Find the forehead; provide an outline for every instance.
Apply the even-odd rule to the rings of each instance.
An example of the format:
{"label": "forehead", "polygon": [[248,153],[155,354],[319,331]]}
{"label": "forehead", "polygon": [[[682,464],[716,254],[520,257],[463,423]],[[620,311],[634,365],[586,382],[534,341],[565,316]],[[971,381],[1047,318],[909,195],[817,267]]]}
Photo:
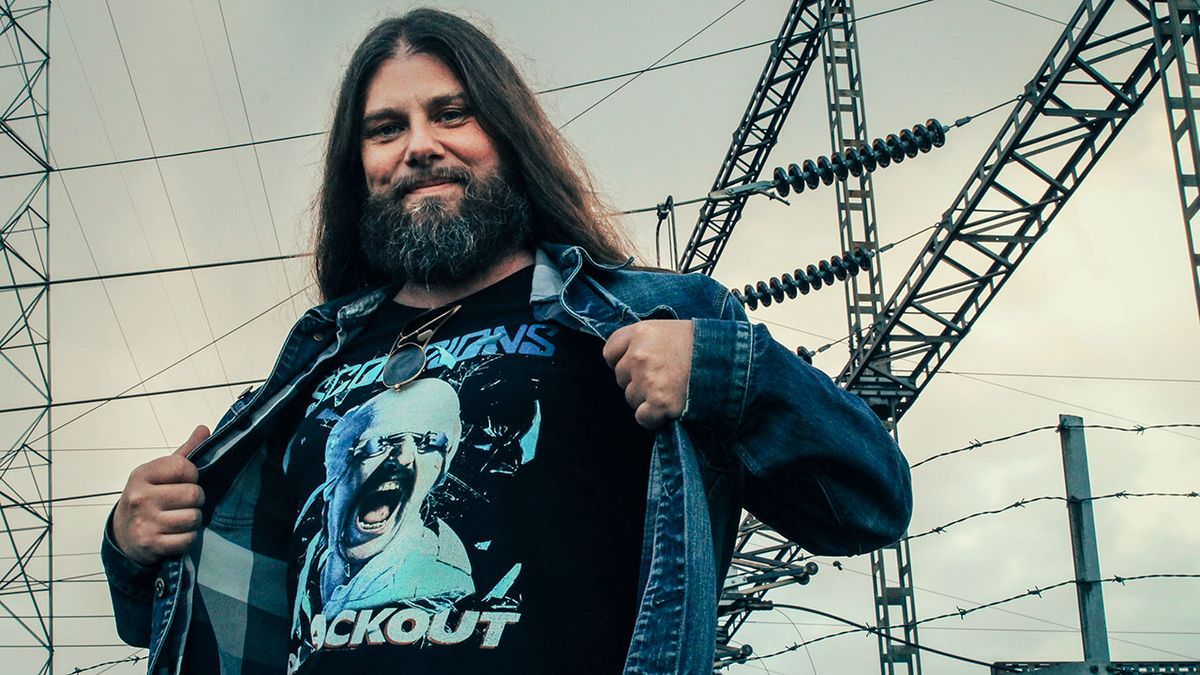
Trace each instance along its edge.
{"label": "forehead", "polygon": [[367,86],[364,107],[364,115],[381,108],[403,108],[411,106],[421,106],[435,98],[465,94],[463,85],[448,66],[438,57],[423,53],[400,52],[381,63]]}

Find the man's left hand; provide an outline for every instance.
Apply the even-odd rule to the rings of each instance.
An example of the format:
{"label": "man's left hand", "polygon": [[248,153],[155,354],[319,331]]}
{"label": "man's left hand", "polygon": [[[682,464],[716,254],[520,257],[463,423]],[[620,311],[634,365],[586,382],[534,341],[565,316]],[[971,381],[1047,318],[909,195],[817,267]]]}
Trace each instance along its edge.
{"label": "man's left hand", "polygon": [[685,404],[693,350],[693,328],[691,320],[645,320],[619,329],[611,335],[603,349],[603,355],[609,366],[614,369],[617,381],[624,391],[626,400],[634,410],[637,423],[646,429],[656,429],[670,420],[680,418]]}

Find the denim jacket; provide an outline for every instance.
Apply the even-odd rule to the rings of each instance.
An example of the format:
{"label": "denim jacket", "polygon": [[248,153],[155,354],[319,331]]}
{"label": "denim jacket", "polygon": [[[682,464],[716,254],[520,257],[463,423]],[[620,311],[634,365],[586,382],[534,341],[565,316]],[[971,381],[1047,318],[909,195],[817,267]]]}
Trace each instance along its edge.
{"label": "denim jacket", "polygon": [[[836,387],[829,378],[774,341],[763,325],[752,325],[728,290],[708,277],[633,270],[594,262],[581,248],[542,244],[538,252],[530,303],[536,318],[606,338],[617,328],[645,318],[692,319],[695,342],[683,416],[658,432],[652,450],[644,526],[639,608],[624,672],[644,674],[703,673],[712,672],[718,599],[743,508],[814,554],[859,555],[897,540],[907,526],[911,511],[909,467],[878,419],[860,399]],[[199,538],[187,555],[144,568],[123,555],[105,533],[101,554],[111,593],[119,636],[131,645],[149,647],[148,673],[178,673],[196,592],[201,592],[211,615],[225,673],[285,672],[290,619],[285,583],[291,519],[278,475],[270,474],[271,422],[323,363],[335,357],[359,331],[373,310],[392,296],[392,287],[338,299],[309,310],[295,325],[264,385],[240,397],[192,456],[208,501]]]}

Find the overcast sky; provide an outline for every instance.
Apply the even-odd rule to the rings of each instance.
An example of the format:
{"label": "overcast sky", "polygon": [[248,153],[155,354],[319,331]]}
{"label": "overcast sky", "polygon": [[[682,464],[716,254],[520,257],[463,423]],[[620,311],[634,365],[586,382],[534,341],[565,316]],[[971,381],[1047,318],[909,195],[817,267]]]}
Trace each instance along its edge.
{"label": "overcast sky", "polygon": [[[946,364],[949,371],[936,377],[900,424],[901,445],[911,462],[970,443],[1056,423],[1061,412],[1110,425],[1200,422],[1200,334],[1162,100],[1155,92]],[[321,131],[327,125],[335,82],[356,42],[374,21],[408,6],[363,1],[127,0],[100,0],[57,0],[51,12],[51,141],[58,167]],[[311,201],[319,165],[321,137],[175,159],[59,174],[51,184],[53,277],[61,278],[301,252],[309,249]],[[103,397],[122,391],[288,297],[298,296],[145,385],[152,390],[263,378],[290,323],[315,299],[303,261],[57,286],[52,294],[53,394],[58,402]],[[933,118],[949,122],[1019,95],[1062,29],[1055,23],[988,0],[938,0],[860,24],[867,113],[872,138]],[[650,207],[672,194],[678,202],[707,193],[767,56],[764,46],[644,75],[565,128],[615,209]],[[483,21],[540,90],[646,67],[735,4],[735,0],[588,3],[527,1],[431,3]],[[1039,502],[912,541],[918,616],[955,611],[1073,578],[1067,521],[1061,502]],[[120,490],[132,468],[180,444],[197,423],[213,424],[241,387],[112,403],[55,432],[55,495]],[[1058,437],[1048,430],[940,460],[916,471],[913,533],[1024,498],[1064,494]],[[920,628],[922,643],[985,661],[1081,659],[1075,595],[1070,587]],[[820,189],[781,204],[759,200],[748,206],[714,276],[731,287],[792,270],[839,252],[833,189]],[[1198,499],[1142,498],[1095,503],[1102,574],[1196,573]],[[875,175],[880,240],[895,241],[934,222],[949,205],[1004,119],[1002,110],[952,133],[946,147]],[[1114,660],[1200,660],[1200,579],[1104,585]],[[1145,433],[1087,430],[1093,492],[1184,492],[1200,489],[1200,428]],[[869,561],[866,556],[822,563],[813,583],[769,596],[871,624],[873,613]],[[846,334],[843,291],[835,288],[753,312],[785,346],[815,348]],[[875,639],[860,633],[733,669],[736,673],[875,673]],[[770,39],[778,33],[788,2],[748,0],[669,58],[677,60]],[[55,509],[56,578],[99,571],[95,552],[110,498]],[[770,162],[772,166],[829,153],[824,87],[818,70],[806,82]],[[56,623],[58,673],[134,653],[118,643],[109,618],[62,618]],[[829,620],[792,610],[759,613],[735,638],[763,654],[839,629]],[[64,616],[111,612],[103,583],[78,583],[56,590],[56,612]],[[613,89],[619,80],[540,97],[560,125]],[[924,239],[916,238],[884,254],[885,288],[895,289]],[[1069,0],[1011,0],[1010,4],[1066,20],[1078,4]],[[629,231],[652,262],[655,218],[649,214],[627,218]],[[984,669],[929,654],[923,657],[926,673],[979,673]],[[841,344],[818,355],[816,365],[836,375],[848,355]],[[903,0],[858,0],[859,16],[906,4]],[[0,650],[0,663],[31,664],[30,649]],[[0,620],[0,645],[24,641],[13,621]],[[678,210],[681,246],[696,219],[694,207]],[[57,409],[58,425],[87,408]],[[121,665],[113,673],[136,673],[141,665]]]}

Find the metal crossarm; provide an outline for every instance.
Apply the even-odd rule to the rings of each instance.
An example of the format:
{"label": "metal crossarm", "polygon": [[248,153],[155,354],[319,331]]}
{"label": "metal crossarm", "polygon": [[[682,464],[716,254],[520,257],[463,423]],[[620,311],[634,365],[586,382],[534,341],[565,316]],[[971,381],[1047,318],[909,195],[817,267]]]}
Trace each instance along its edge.
{"label": "metal crossarm", "polygon": [[1200,249],[1196,234],[1197,215],[1200,211],[1200,133],[1197,126],[1197,108],[1200,103],[1200,48],[1200,8],[1195,0],[1156,0],[1153,5],[1157,27],[1154,33],[1163,77],[1164,96],[1181,201],[1193,288],[1200,313]]}
{"label": "metal crossarm", "polygon": [[[1159,74],[1149,2],[1136,0],[1106,0],[1081,4],[1003,126],[869,332],[839,375],[839,381],[860,395],[881,415],[899,419],[1003,286],[1157,83]],[[1125,12],[1111,12],[1118,5]]]}
{"label": "metal crossarm", "polygon": [[[730,148],[713,184],[712,192],[756,181],[764,168],[798,92],[819,52],[820,38],[830,12],[843,6],[845,0],[793,0],[780,33],[772,45],[770,55],[756,86],[748,107],[734,134]],[[708,200],[702,205],[697,223],[676,266],[679,271],[711,274],[743,210],[748,194],[721,201]]]}

